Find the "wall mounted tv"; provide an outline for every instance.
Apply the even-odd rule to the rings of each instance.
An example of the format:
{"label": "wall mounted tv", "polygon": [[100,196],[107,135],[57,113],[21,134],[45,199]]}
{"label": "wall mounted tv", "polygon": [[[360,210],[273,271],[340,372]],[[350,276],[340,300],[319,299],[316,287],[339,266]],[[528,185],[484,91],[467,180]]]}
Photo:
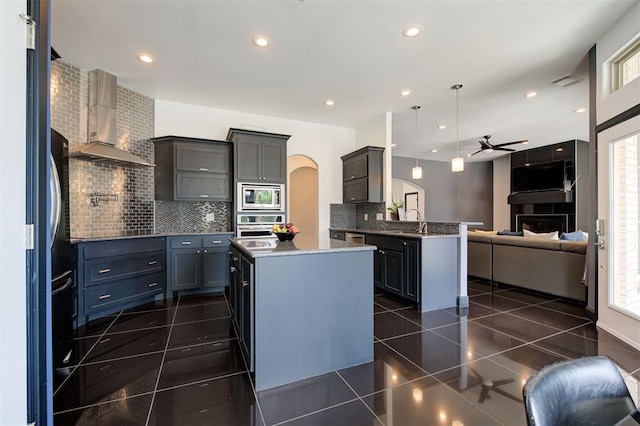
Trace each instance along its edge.
{"label": "wall mounted tv", "polygon": [[550,162],[539,164],[533,164],[529,166],[524,166],[514,167],[511,171],[512,174],[511,179],[512,193],[531,191],[556,190],[564,188],[563,182],[566,178],[566,168],[564,160]]}

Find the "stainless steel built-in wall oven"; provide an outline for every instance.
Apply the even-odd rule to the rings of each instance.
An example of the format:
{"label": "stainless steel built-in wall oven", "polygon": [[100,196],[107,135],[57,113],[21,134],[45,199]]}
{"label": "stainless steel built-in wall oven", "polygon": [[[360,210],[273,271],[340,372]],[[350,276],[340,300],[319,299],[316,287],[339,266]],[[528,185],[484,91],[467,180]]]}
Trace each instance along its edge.
{"label": "stainless steel built-in wall oven", "polygon": [[260,214],[237,214],[236,232],[236,236],[240,238],[244,237],[259,238],[266,238],[273,237],[272,228],[273,224],[277,224],[286,223],[286,218],[284,214],[269,214],[264,213]]}

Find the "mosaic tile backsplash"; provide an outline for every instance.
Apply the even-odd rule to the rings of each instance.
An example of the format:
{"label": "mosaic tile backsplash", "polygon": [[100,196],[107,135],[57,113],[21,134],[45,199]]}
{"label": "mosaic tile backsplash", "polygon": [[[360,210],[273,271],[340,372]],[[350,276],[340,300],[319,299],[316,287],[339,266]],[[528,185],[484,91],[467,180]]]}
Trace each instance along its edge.
{"label": "mosaic tile backsplash", "polygon": [[[153,167],[127,167],[104,164],[69,158],[69,200],[71,236],[79,238],[125,235],[141,235],[153,233],[154,224],[154,202]],[[51,63],[51,126],[68,139],[70,149],[87,142],[88,110],[88,72],[59,59]],[[153,162],[154,157],[152,141],[148,140],[154,136],[154,99],[118,85],[117,92],[117,147]],[[118,194],[118,201],[104,201],[97,205],[91,203],[91,194]]]}
{"label": "mosaic tile backsplash", "polygon": [[[233,232],[231,228],[231,203],[227,202],[191,202],[169,201],[155,201],[155,207],[156,223],[155,232],[160,233],[183,232],[187,233],[194,232]],[[207,214],[214,214],[214,222],[207,222],[205,219]]]}

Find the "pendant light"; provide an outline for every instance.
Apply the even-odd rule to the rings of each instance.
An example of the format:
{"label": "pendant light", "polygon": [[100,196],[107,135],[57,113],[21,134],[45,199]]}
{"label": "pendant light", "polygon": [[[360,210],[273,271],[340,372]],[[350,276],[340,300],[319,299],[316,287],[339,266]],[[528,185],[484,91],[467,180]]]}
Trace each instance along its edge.
{"label": "pendant light", "polygon": [[451,168],[452,172],[460,172],[464,171],[464,158],[460,157],[459,152],[459,106],[458,91],[463,87],[462,84],[454,84],[451,88],[456,91],[456,157],[452,159]]}
{"label": "pendant light", "polygon": [[418,164],[418,110],[422,107],[415,105],[411,107],[415,112],[415,133],[416,155],[416,165],[412,169],[412,179],[422,179],[422,168]]}

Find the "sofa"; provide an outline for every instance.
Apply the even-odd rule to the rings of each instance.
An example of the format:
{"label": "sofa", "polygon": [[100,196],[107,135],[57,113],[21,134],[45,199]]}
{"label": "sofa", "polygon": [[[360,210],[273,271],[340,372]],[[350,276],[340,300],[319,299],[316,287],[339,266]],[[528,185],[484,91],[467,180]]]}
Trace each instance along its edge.
{"label": "sofa", "polygon": [[467,236],[468,252],[468,275],[527,289],[581,302],[586,302],[587,291],[583,281],[584,276],[587,242],[542,239],[517,236],[496,235],[470,231]]}

